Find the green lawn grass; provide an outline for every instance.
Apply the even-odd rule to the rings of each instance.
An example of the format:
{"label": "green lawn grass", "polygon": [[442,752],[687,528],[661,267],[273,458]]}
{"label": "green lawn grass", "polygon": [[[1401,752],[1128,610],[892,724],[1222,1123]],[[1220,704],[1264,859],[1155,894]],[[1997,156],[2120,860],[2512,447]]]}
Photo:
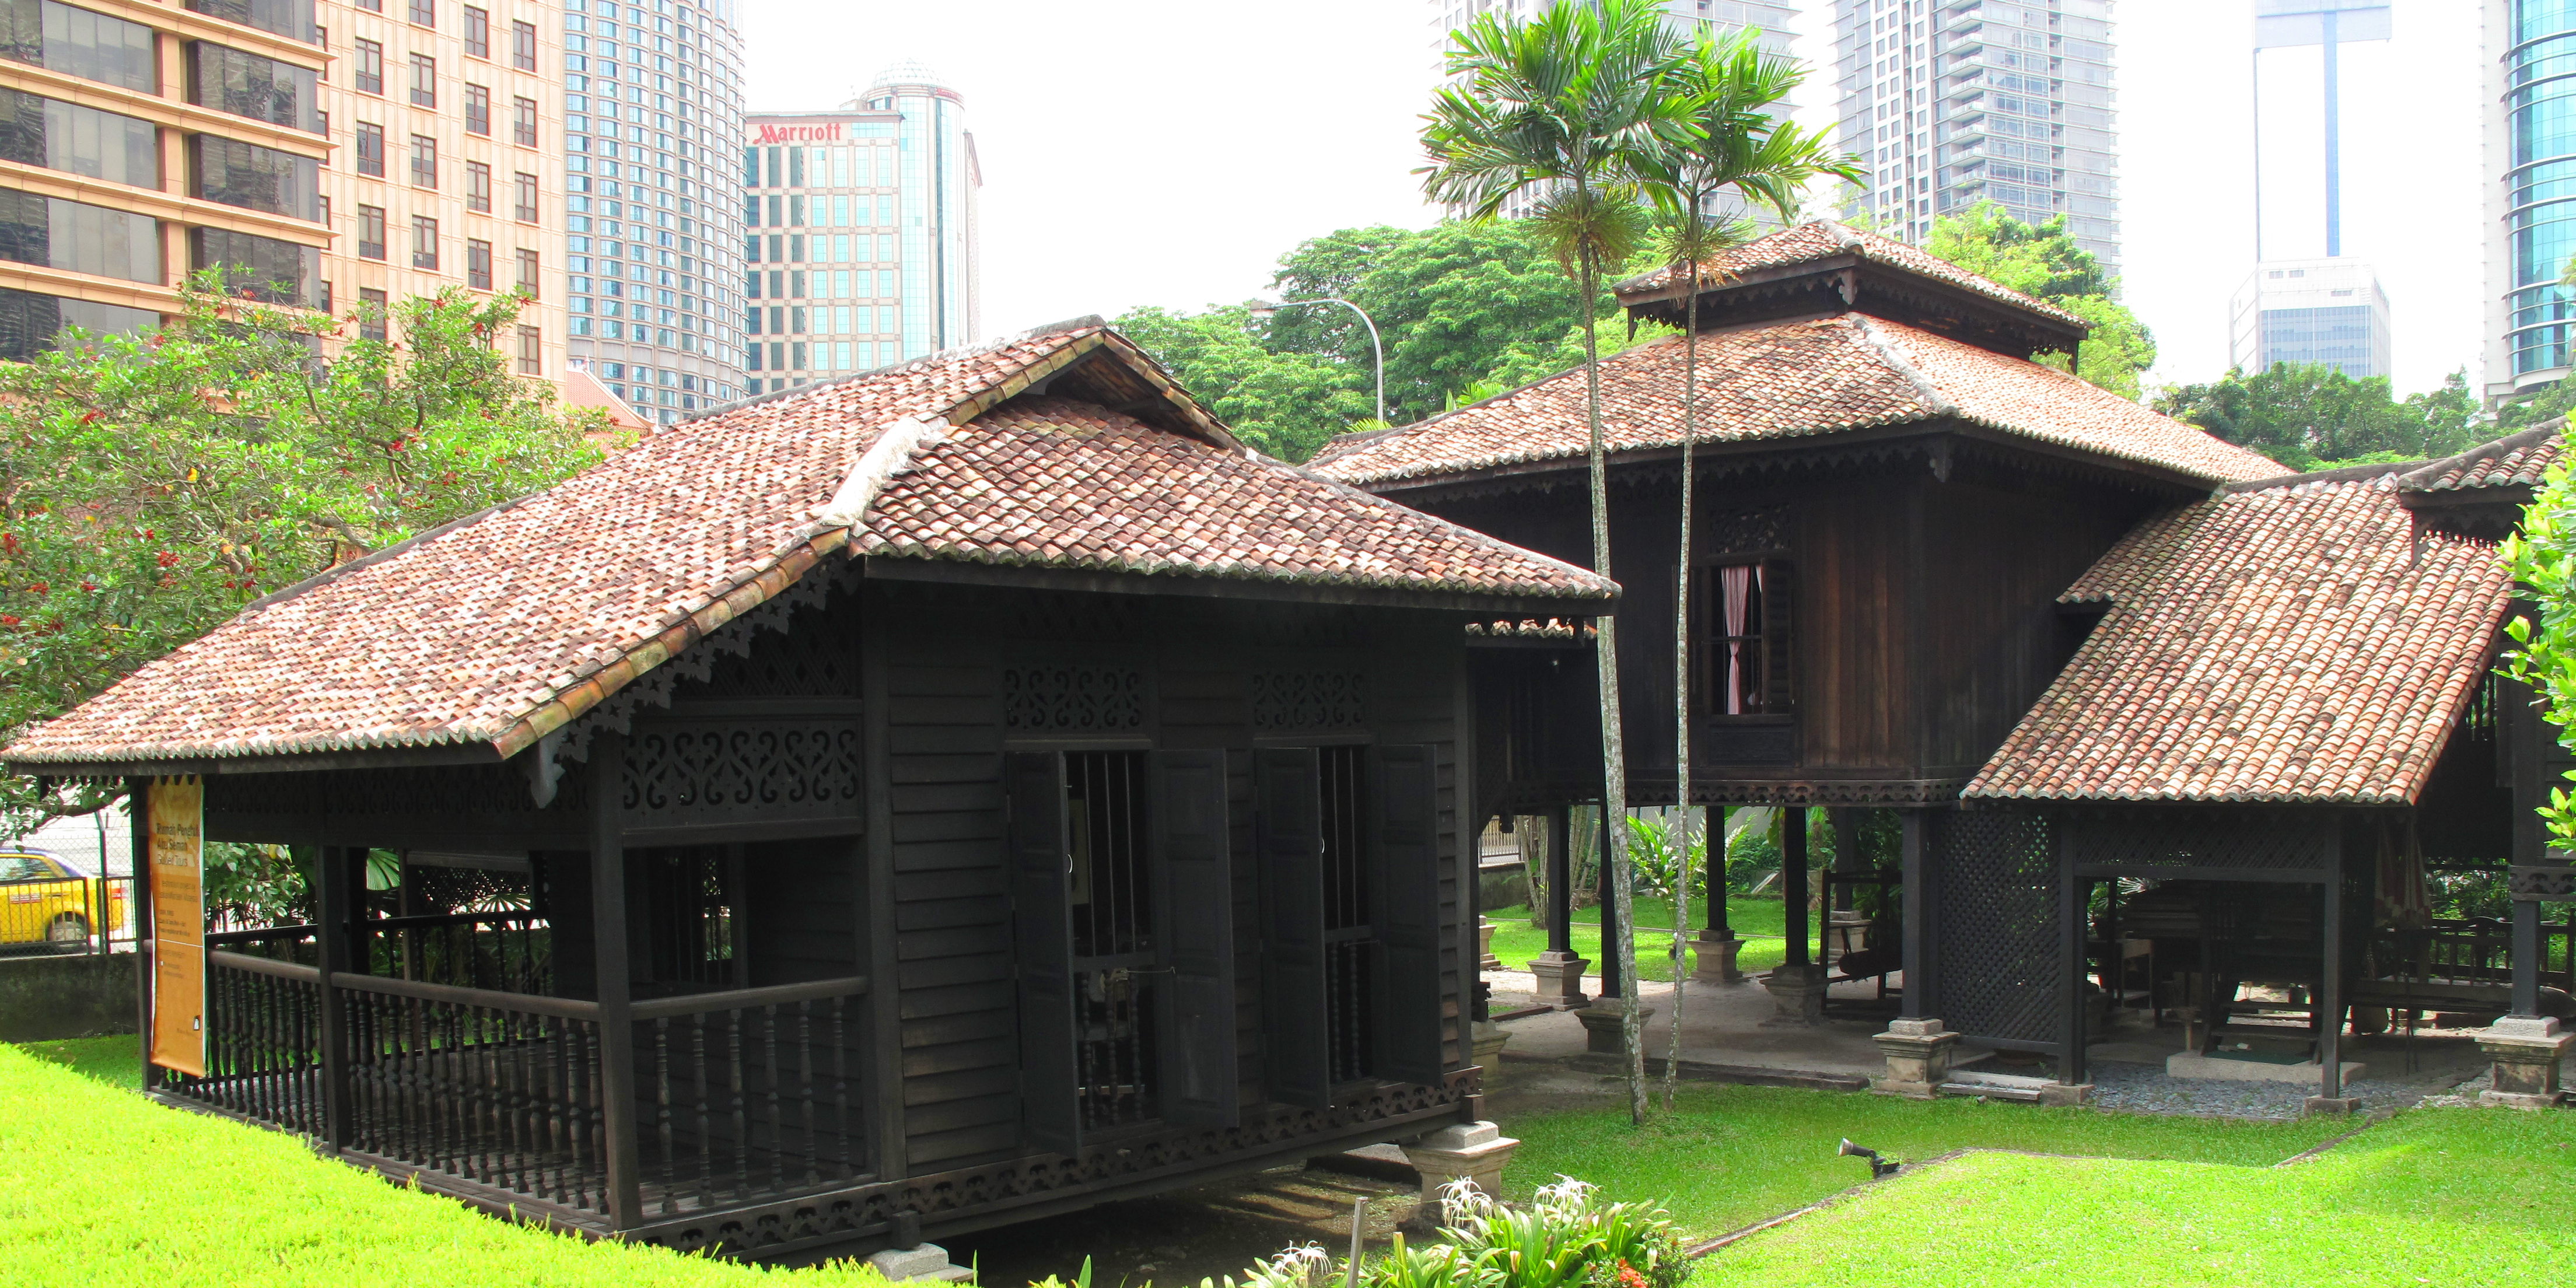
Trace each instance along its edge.
{"label": "green lawn grass", "polygon": [[2576,1256],[2576,1115],[2488,1109],[2434,1109],[2409,1112],[2309,1160],[2279,1169],[2209,1161],[2066,1160],[1979,1154],[1874,1185],[1867,1192],[1717,1252],[1699,1264],[1692,1287],[1845,1288],[1855,1284],[2028,1284],[2235,1288],[2246,1285],[2562,1285]]}
{"label": "green lawn grass", "polygon": [[138,1038],[129,1034],[23,1044],[18,1049],[38,1059],[65,1066],[76,1072],[128,1090],[140,1090],[142,1063]]}
{"label": "green lawn grass", "polygon": [[[1599,1183],[1615,1198],[1663,1200],[1686,1234],[1709,1237],[1809,1204],[1868,1178],[1865,1160],[1835,1155],[1843,1137],[1895,1157],[1916,1160],[1967,1147],[2256,1167],[2271,1165],[2353,1128],[2352,1120],[2325,1118],[2267,1122],[2124,1114],[1951,1099],[1929,1102],[1795,1089],[1684,1084],[1675,1115],[1632,1128],[1623,1099],[1594,1108],[1505,1117],[1502,1129],[1522,1141],[1506,1173],[1506,1189],[1516,1198],[1562,1174]],[[1907,1282],[1875,1273],[1845,1284]],[[1845,1263],[1847,1275],[1867,1263]]]}
{"label": "green lawn grass", "polygon": [[[1749,972],[1768,970],[1784,960],[1785,904],[1777,899],[1737,898],[1729,899],[1729,923],[1738,936],[1751,937],[1738,954],[1739,969]],[[1547,932],[1532,927],[1527,906],[1489,910],[1483,915],[1497,926],[1492,942],[1494,953],[1507,969],[1525,970],[1530,959],[1547,947]],[[1669,935],[1640,931],[1637,956],[1641,979],[1670,980]],[[1599,965],[1601,909],[1597,906],[1574,910],[1573,951]],[[1636,918],[1640,928],[1673,926],[1671,900],[1640,896],[1636,901]],[[1692,934],[1705,920],[1706,908],[1694,902]],[[1696,954],[1686,950],[1686,959],[1695,961]]]}
{"label": "green lawn grass", "polygon": [[[394,1186],[358,1169],[320,1160],[296,1137],[171,1109],[106,1084],[119,1071],[104,1042],[121,1042],[131,1087],[133,1038],[56,1044],[43,1056],[0,1044],[0,1212],[0,1282],[27,1288],[235,1288],[240,1285],[448,1284],[716,1288],[781,1282],[758,1268],[623,1244],[592,1243],[486,1217],[451,1200]],[[794,1273],[799,1287],[886,1286],[872,1269],[843,1265]]]}

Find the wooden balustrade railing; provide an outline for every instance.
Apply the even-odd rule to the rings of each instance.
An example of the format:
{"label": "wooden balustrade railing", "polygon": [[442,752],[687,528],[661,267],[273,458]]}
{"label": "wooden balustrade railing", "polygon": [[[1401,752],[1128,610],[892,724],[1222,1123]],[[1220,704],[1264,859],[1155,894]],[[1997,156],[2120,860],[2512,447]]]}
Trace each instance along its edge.
{"label": "wooden balustrade railing", "polygon": [[854,1180],[872,1171],[860,1079],[863,1031],[857,1001],[866,989],[865,979],[850,979],[653,999],[633,1003],[638,1093],[649,1102],[649,1115],[638,1153],[641,1194],[648,1212],[678,1214]]}

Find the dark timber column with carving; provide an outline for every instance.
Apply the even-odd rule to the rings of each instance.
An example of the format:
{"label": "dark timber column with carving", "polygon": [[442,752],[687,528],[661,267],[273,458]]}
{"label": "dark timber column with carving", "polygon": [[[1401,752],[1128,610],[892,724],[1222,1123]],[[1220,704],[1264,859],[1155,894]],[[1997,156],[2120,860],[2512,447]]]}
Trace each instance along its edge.
{"label": "dark timber column with carving", "polygon": [[364,912],[358,905],[364,894],[364,851],[338,846],[320,848],[317,865],[316,915],[320,966],[317,991],[322,1098],[322,1144],[332,1151],[345,1149],[354,1137],[353,1100],[349,1063],[349,1029],[347,1011],[339,983],[340,977],[359,972],[360,964],[352,951],[352,943],[362,943],[356,921]]}
{"label": "dark timber column with carving", "polygon": [[1763,1023],[1767,1026],[1814,1025],[1822,1021],[1823,970],[1812,963],[1809,938],[1811,925],[1807,808],[1800,805],[1781,806],[1782,873],[1786,943],[1784,963],[1767,976],[1764,984],[1775,1000],[1775,1014]]}
{"label": "dark timber column with carving", "polygon": [[1546,865],[1548,948],[1532,960],[1531,969],[1536,981],[1536,1003],[1562,1010],[1580,1008],[1589,1000],[1583,990],[1583,975],[1589,964],[1571,949],[1572,880],[1570,806],[1559,805],[1547,813]]}
{"label": "dark timber column with carving", "polygon": [[625,743],[622,735],[604,731],[596,735],[589,763],[592,778],[590,836],[592,908],[597,998],[599,1006],[600,1095],[607,1176],[607,1213],[612,1228],[621,1229],[639,1224],[641,1214],[632,1015],[632,971],[626,862],[622,837]]}
{"label": "dark timber column with carving", "polygon": [[1899,1017],[1874,1039],[1885,1061],[1885,1072],[1872,1082],[1874,1092],[1928,1100],[1948,1078],[1949,1064],[1960,1038],[1930,1013],[1934,1005],[1934,976],[1938,968],[1932,958],[1932,919],[1935,902],[1928,851],[1935,819],[1932,810],[1908,809],[1901,812],[1902,982]]}

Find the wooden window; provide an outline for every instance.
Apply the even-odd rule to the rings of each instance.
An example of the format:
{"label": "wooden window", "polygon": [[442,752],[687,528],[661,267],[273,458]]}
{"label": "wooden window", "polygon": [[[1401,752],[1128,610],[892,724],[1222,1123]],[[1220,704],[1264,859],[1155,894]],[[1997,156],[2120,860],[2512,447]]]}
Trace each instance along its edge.
{"label": "wooden window", "polygon": [[465,120],[467,132],[488,137],[492,133],[491,120],[491,97],[489,87],[469,84],[465,88]]}
{"label": "wooden window", "polygon": [[1017,753],[1008,757],[1014,922],[1019,958],[1024,1125],[1036,1147],[1071,1153],[1088,1136],[1141,1124],[1230,1125],[1237,1117],[1233,938],[1230,851],[1223,751],[1098,752]]}
{"label": "wooden window", "polygon": [[490,17],[487,9],[467,5],[464,9],[464,39],[465,51],[469,56],[485,59],[490,59]]}
{"label": "wooden window", "polygon": [[440,265],[439,251],[438,224],[435,218],[415,215],[412,225],[413,232],[412,267],[434,270]]}
{"label": "wooden window", "polygon": [[359,121],[355,126],[357,173],[367,176],[383,177],[386,173],[386,140],[383,125]]}
{"label": "wooden window", "polygon": [[412,24],[435,29],[435,0],[409,0],[408,9],[408,18]]}
{"label": "wooden window", "polygon": [[534,147],[538,144],[537,125],[537,105],[534,99],[520,97],[513,100],[514,143],[520,146]]}
{"label": "wooden window", "polygon": [[468,161],[467,169],[466,205],[470,212],[490,213],[493,209],[492,174],[490,166],[484,162]]}
{"label": "wooden window", "polygon": [[518,172],[515,177],[515,194],[514,217],[522,222],[536,222],[539,217],[538,183],[536,175]]}
{"label": "wooden window", "polygon": [[517,264],[517,274],[516,287],[519,293],[532,300],[540,298],[540,252],[533,249],[520,249],[516,252]]}
{"label": "wooden window", "polygon": [[1791,568],[1785,560],[1765,559],[1715,563],[1701,566],[1692,578],[1695,613],[1692,688],[1701,713],[1715,716],[1782,714],[1792,710]]}
{"label": "wooden window", "polygon": [[410,58],[410,76],[409,99],[412,105],[430,108],[437,107],[435,58],[422,54],[413,54]]}
{"label": "wooden window", "polygon": [[360,288],[359,330],[360,338],[365,340],[382,341],[388,339],[388,298],[385,290]]}
{"label": "wooden window", "polygon": [[384,208],[362,204],[358,207],[359,229],[358,254],[361,258],[383,261],[387,258],[386,237],[386,213]]}
{"label": "wooden window", "polygon": [[1326,1107],[1338,1085],[1380,1077],[1438,1086],[1445,1066],[1439,962],[1442,941],[1434,762],[1428,747],[1263,748],[1255,753],[1256,841],[1264,880],[1264,1010],[1270,1096],[1286,1104]]}
{"label": "wooden window", "polygon": [[490,242],[478,239],[467,239],[467,254],[466,279],[469,288],[488,291],[493,288],[493,269],[492,246]]}
{"label": "wooden window", "polygon": [[[632,857],[641,861],[648,978],[655,991],[697,991],[737,986],[743,957],[737,941],[740,870],[737,847],[712,845],[642,849]],[[534,329],[519,328],[518,342],[523,371]]]}
{"label": "wooden window", "polygon": [[358,38],[355,43],[354,87],[361,92],[381,95],[383,91],[383,46],[379,42]]}
{"label": "wooden window", "polygon": [[516,328],[517,351],[517,370],[519,374],[539,376],[543,374],[541,333],[538,327],[522,325]]}
{"label": "wooden window", "polygon": [[526,71],[537,71],[537,33],[534,24],[523,21],[514,21],[512,25],[512,63],[515,68]]}
{"label": "wooden window", "polygon": [[436,141],[432,136],[414,135],[411,140],[411,182],[413,186],[435,190],[438,185],[438,162]]}

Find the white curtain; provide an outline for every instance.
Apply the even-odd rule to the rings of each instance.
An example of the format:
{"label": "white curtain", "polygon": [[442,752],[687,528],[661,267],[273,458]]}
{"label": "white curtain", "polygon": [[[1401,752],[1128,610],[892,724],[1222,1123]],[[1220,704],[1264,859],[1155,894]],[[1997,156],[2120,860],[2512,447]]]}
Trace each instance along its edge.
{"label": "white curtain", "polygon": [[1744,635],[1752,590],[1755,584],[1755,568],[1751,565],[1724,565],[1718,569],[1721,588],[1721,607],[1724,634],[1729,637],[1726,646],[1726,675],[1723,710],[1727,714],[1743,714],[1743,644],[1735,638]]}

